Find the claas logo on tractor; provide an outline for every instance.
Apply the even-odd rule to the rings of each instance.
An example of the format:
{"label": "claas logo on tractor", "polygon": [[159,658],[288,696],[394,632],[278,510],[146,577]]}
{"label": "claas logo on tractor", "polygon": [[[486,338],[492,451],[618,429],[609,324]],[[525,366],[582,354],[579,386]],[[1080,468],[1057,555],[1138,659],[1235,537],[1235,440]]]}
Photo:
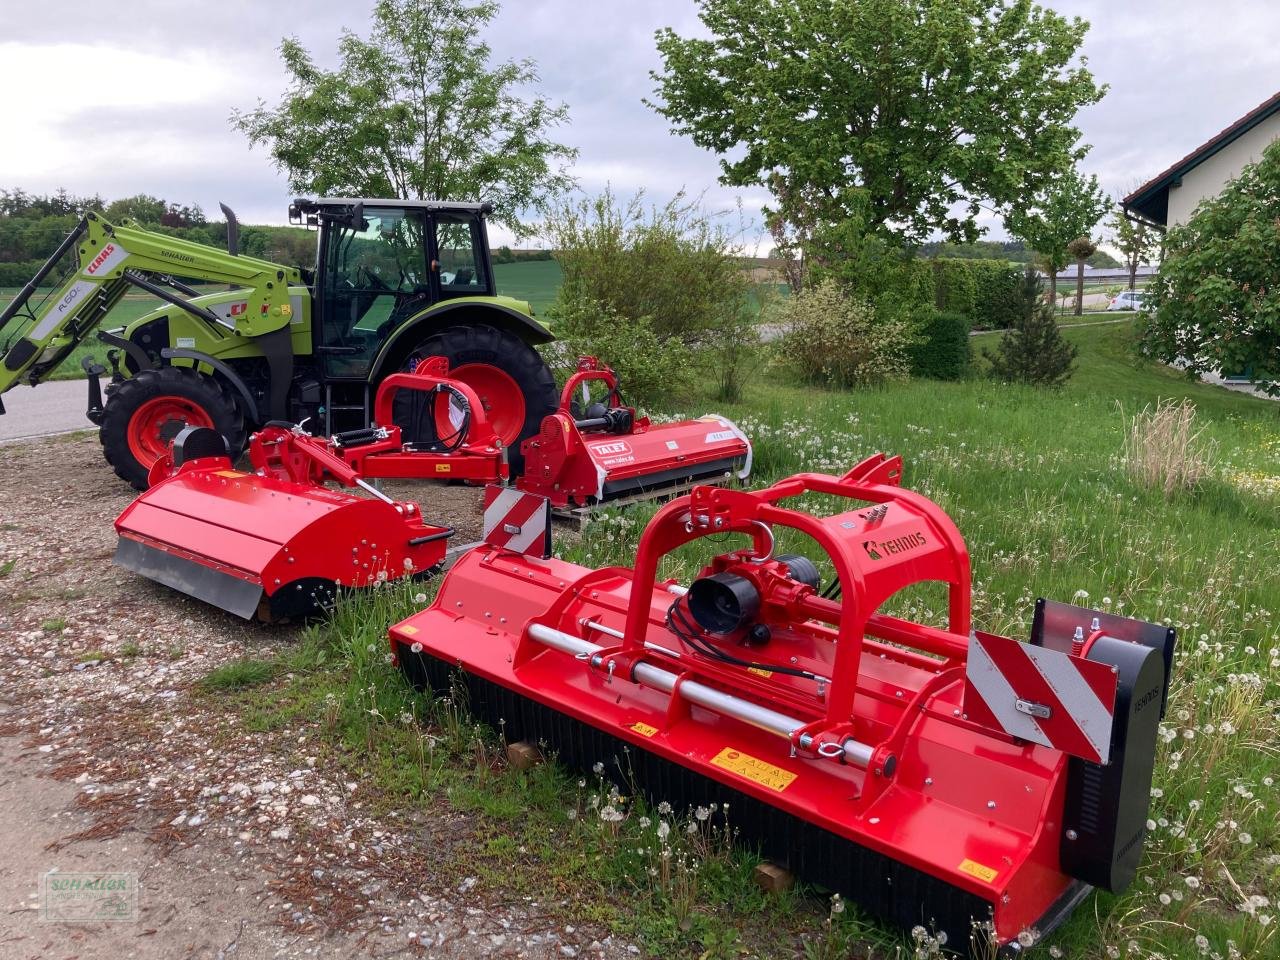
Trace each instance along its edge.
{"label": "claas logo on tractor", "polygon": [[[594,569],[520,550],[505,527],[524,528],[510,512],[532,506],[503,502],[502,538],[463,554],[445,576],[433,604],[389,630],[394,658],[411,682],[449,695],[461,674],[472,709],[514,741],[542,741],[565,763],[587,769],[599,763],[616,781],[680,808],[717,799],[732,805],[734,830],[743,840],[796,873],[907,929],[923,923],[953,944],[966,945],[976,927],[992,930],[992,949],[1014,949],[1028,931],[1049,932],[1094,886],[1119,893],[1131,883],[1142,851],[1161,709],[1172,660],[1172,629],[1044,600],[1038,604],[1029,644],[972,630],[969,554],[954,525],[935,503],[900,491],[901,461],[877,454],[840,477],[804,473],[755,492],[701,485],[657,511],[640,538],[633,569]],[[920,624],[878,612],[888,598],[920,582],[947,584],[949,619],[943,627]],[[699,540],[716,553],[687,585],[659,576],[665,556]],[[776,539],[786,530],[804,534],[814,556],[777,554]],[[793,505],[817,501],[840,503],[833,515],[814,517]]]}

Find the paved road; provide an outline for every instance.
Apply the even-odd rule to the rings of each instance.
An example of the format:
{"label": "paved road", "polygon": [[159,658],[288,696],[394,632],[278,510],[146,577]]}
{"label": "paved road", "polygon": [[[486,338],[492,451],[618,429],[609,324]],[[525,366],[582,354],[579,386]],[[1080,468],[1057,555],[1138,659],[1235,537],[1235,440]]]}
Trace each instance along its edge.
{"label": "paved road", "polygon": [[86,381],[76,380],[46,382],[35,388],[25,385],[18,385],[2,396],[7,413],[0,417],[0,443],[20,439],[95,428],[86,418],[87,390]]}

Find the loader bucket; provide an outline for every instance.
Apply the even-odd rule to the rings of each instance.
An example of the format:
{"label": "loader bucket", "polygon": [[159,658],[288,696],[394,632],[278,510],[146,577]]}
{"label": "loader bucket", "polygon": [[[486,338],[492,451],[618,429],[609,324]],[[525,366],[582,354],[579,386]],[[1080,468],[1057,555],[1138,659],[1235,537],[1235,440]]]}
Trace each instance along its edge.
{"label": "loader bucket", "polygon": [[[1032,645],[971,631],[968,552],[954,525],[935,503],[897,487],[901,461],[875,456],[842,477],[802,474],[758,492],[700,486],[658,510],[641,537],[635,568],[593,569],[484,544],[463,555],[446,575],[432,605],[390,629],[393,656],[411,681],[447,694],[460,669],[472,710],[511,740],[544,743],[565,763],[585,769],[602,762],[612,778],[677,807],[730,803],[734,833],[807,880],[843,894],[893,924],[946,934],[950,949],[1010,954],[1061,922],[1096,884],[1118,892],[1129,882],[1141,851],[1165,670],[1162,646],[1136,621],[1101,621],[1081,608],[1052,607]],[[917,624],[877,612],[890,595],[925,580],[949,585],[949,617],[945,628]],[[740,547],[714,557],[689,589],[656,576],[663,556],[700,537],[720,545],[728,536]],[[862,502],[829,516],[815,516],[781,505],[807,492]],[[826,556],[773,556],[775,526],[804,532]],[[1036,742],[1002,728],[1009,715],[1039,724]],[[1052,672],[1059,698],[1049,706],[1044,682],[1027,664]],[[836,578],[820,592],[813,559],[830,564]]]}
{"label": "loader bucket", "polygon": [[180,463],[172,474],[144,492],[114,521],[119,538],[114,562],[134,572],[246,619],[272,620],[313,615],[330,606],[338,588],[365,588],[387,579],[426,575],[442,563],[451,529],[424,524],[415,505],[361,497],[315,485],[235,470],[226,456],[208,456]]}

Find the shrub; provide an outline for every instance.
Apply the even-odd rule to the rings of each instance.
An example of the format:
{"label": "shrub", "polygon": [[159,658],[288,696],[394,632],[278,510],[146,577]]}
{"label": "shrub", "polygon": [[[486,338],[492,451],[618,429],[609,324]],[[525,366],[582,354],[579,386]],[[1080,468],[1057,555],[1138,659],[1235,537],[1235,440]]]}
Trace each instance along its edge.
{"label": "shrub", "polygon": [[778,316],[782,297],[775,284],[758,284],[752,290],[750,296],[743,301],[736,313],[730,315],[711,331],[706,348],[700,355],[704,370],[704,380],[715,384],[715,400],[732,403],[740,401],[746,381],[763,365],[768,355],[761,338],[761,328]]}
{"label": "shrub", "polygon": [[910,323],[902,319],[877,319],[875,309],[865,301],[848,297],[833,279],[825,279],[790,298],[781,311],[781,322],[785,331],[780,348],[782,354],[806,379],[839,387],[864,386],[905,379],[909,371],[908,350],[914,342]]}
{"label": "shrub", "polygon": [[641,407],[657,405],[666,408],[685,399],[689,395],[694,366],[692,353],[679,338],[658,336],[649,317],[630,318],[620,316],[608,305],[582,296],[568,301],[561,295],[549,310],[549,317],[559,339],[546,350],[547,358],[562,380],[575,368],[578,355],[598,356],[618,373],[622,391],[629,402]]}
{"label": "shrub", "polygon": [[1149,489],[1159,490],[1169,499],[1175,492],[1192,490],[1212,474],[1217,448],[1216,442],[1202,438],[1205,428],[1195,426],[1195,406],[1189,399],[1181,402],[1159,401],[1155,408],[1146,407],[1132,419],[1125,440],[1125,461],[1128,471],[1139,484]]}
{"label": "shrub", "polygon": [[595,302],[622,318],[647,318],[654,333],[660,338],[677,337],[690,347],[705,339],[713,328],[734,318],[748,293],[749,282],[731,237],[716,218],[680,194],[665,205],[646,208],[642,191],[624,202],[607,189],[597,197],[564,202],[547,212],[543,227],[564,273],[559,295],[568,303]]}
{"label": "shrub", "polygon": [[1061,386],[1072,375],[1077,349],[1064,339],[1057,325],[1052,307],[1040,301],[1042,284],[1032,269],[1028,269],[1020,288],[1021,314],[1013,326],[1003,335],[996,351],[983,351],[991,366],[991,375],[999,380],[1054,387]]}
{"label": "shrub", "polygon": [[941,311],[928,307],[922,307],[913,312],[912,319],[919,341],[910,349],[911,375],[940,380],[961,380],[969,373],[972,357],[969,318],[962,313]]}

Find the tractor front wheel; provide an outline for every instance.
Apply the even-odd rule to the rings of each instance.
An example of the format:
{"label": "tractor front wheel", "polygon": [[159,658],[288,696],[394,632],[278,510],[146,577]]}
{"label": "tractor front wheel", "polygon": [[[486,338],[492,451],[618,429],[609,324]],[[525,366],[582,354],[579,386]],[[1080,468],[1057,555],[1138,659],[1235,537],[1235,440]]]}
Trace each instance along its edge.
{"label": "tractor front wheel", "polygon": [[139,490],[147,489],[149,469],[169,448],[178,432],[187,426],[210,427],[225,437],[234,458],[244,448],[246,423],[232,396],[219,382],[190,368],[162,367],[143,371],[112,387],[106,402],[99,435],[105,457],[118,475]]}
{"label": "tractor front wheel", "polygon": [[410,369],[425,357],[440,356],[449,360],[450,376],[470,386],[480,398],[487,417],[506,446],[512,476],[519,476],[524,466],[519,444],[539,431],[543,419],[557,408],[559,397],[554,378],[545,362],[535,349],[512,333],[480,324],[447,328],[422,341],[410,358]]}

